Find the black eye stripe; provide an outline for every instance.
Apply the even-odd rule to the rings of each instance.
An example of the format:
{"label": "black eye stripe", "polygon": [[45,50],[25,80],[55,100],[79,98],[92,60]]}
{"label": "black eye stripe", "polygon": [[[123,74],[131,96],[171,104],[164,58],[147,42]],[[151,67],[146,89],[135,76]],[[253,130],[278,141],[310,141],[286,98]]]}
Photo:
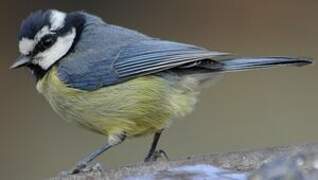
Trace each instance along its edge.
{"label": "black eye stripe", "polygon": [[40,40],[36,45],[32,53],[31,52],[32,56],[34,56],[40,52],[42,52],[49,48],[55,43],[57,39],[57,35],[55,34],[50,34],[43,36]]}
{"label": "black eye stripe", "polygon": [[41,42],[43,46],[44,44],[45,47],[49,47],[53,45],[53,42],[54,44],[56,40],[56,36],[52,34],[51,35],[47,35],[41,38],[40,44]]}

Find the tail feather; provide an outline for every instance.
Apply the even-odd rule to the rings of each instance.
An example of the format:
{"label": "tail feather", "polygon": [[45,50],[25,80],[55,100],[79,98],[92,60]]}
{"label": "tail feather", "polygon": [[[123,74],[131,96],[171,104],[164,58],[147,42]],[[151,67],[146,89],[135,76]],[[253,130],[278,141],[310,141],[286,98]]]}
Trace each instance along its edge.
{"label": "tail feather", "polygon": [[312,59],[303,57],[260,57],[250,58],[240,57],[232,58],[234,57],[230,58],[226,58],[221,60],[216,61],[219,63],[214,64],[214,68],[210,66],[211,69],[218,71],[237,71],[253,69],[269,68],[279,66],[302,66],[310,64],[313,62]]}
{"label": "tail feather", "polygon": [[259,57],[257,58],[239,58],[227,60],[222,61],[223,66],[224,70],[228,71],[229,70],[239,70],[250,69],[263,68],[267,68],[275,66],[285,66],[289,65],[298,66],[302,66],[313,63],[310,59],[306,58],[302,58],[284,57]]}

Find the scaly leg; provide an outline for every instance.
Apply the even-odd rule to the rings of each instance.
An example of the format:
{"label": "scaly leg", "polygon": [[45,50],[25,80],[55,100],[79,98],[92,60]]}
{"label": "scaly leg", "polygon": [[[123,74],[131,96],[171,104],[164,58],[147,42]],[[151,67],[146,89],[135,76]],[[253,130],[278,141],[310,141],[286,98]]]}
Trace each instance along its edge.
{"label": "scaly leg", "polygon": [[117,138],[116,138],[110,142],[109,142],[103,146],[99,148],[80,161],[79,162],[76,166],[71,172],[71,174],[76,174],[80,172],[85,168],[86,168],[88,164],[96,158],[107,150],[114,146],[115,146],[121,143],[125,140],[126,136],[127,135],[122,134],[117,136],[119,137]]}
{"label": "scaly leg", "polygon": [[156,150],[160,137],[163,131],[164,130],[160,130],[160,131],[155,133],[151,146],[147,155],[145,159],[144,158],[144,162],[156,161],[158,158],[164,156],[167,160],[168,158],[168,157],[166,153],[164,152],[166,151],[160,150]]}

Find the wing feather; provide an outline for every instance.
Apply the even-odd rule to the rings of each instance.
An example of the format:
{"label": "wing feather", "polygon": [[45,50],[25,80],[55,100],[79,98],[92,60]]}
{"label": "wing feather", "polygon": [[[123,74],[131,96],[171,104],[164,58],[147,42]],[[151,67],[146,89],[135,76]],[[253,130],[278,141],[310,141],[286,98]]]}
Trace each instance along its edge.
{"label": "wing feather", "polygon": [[210,59],[216,56],[227,55],[228,53],[213,51],[206,50],[206,49],[191,45],[167,41],[153,40],[146,40],[148,41],[143,41],[136,44],[132,44],[125,48],[121,50],[114,63],[114,69],[118,74],[119,78],[125,78],[133,76],[140,75],[155,73],[187,64],[193,62],[199,61],[205,59]]}

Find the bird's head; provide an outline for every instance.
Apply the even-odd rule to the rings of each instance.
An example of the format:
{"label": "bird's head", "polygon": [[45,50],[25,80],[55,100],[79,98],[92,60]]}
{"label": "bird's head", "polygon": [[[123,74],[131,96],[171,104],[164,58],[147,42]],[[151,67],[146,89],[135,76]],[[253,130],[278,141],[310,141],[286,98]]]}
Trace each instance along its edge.
{"label": "bird's head", "polygon": [[20,30],[18,37],[19,45],[19,49],[21,56],[17,60],[11,67],[12,69],[21,67],[26,66],[30,68],[34,71],[41,71],[45,72],[68,53],[76,43],[79,37],[85,22],[85,19],[81,13],[66,13],[56,10],[38,10],[30,15],[22,22]]}

